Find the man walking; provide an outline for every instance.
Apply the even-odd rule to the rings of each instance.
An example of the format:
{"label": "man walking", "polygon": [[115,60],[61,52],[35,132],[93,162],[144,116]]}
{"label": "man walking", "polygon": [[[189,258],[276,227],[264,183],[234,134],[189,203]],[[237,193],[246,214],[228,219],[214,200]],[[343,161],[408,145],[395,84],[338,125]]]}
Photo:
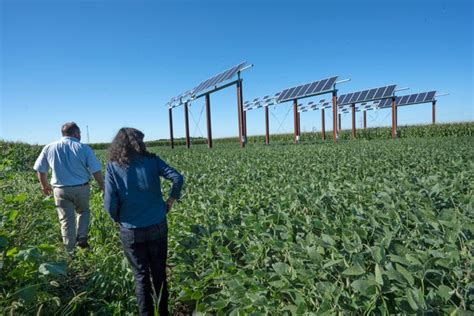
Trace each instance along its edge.
{"label": "man walking", "polygon": [[[58,141],[45,146],[35,162],[34,166],[44,194],[49,196],[53,191],[61,228],[63,242],[68,252],[72,253],[76,245],[82,248],[88,248],[88,229],[90,218],[89,200],[90,196],[90,187],[89,182],[92,174],[103,192],[104,183],[100,164],[89,145],[80,143],[81,133],[76,123],[68,122],[63,125],[61,131],[63,137]],[[48,173],[50,167],[52,171],[51,186],[48,182]]]}

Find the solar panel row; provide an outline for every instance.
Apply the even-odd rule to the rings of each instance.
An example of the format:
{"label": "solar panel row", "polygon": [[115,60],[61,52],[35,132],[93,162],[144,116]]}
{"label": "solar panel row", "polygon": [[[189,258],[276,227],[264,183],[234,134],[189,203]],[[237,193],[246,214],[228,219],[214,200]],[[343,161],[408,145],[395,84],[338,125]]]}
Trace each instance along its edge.
{"label": "solar panel row", "polygon": [[356,103],[366,102],[369,101],[386,98],[392,96],[395,90],[396,85],[389,85],[391,86],[386,86],[378,88],[360,91],[358,92],[345,94],[341,95],[338,99],[337,105],[340,106]]}
{"label": "solar panel row", "polygon": [[323,102],[319,103],[309,102],[309,103],[305,105],[299,104],[298,111],[300,112],[304,112],[318,110],[324,108],[331,108],[332,106],[332,102],[325,102],[322,100]]}
{"label": "solar panel row", "polygon": [[337,80],[337,76],[317,81],[301,85],[283,90],[278,96],[277,101],[279,103],[287,101],[304,97],[313,96],[319,94],[326,93],[333,90],[334,85],[336,80]]}
{"label": "solar panel row", "polygon": [[193,89],[193,94],[196,94],[220,83],[228,80],[235,76],[246,64],[246,62],[243,62],[229,69],[210,78],[202,82],[197,86]]}
{"label": "solar panel row", "polygon": [[[431,102],[435,100],[435,97],[436,91],[430,91],[428,92],[420,93],[402,96],[396,97],[396,105],[398,106],[402,106],[414,104],[426,103]],[[382,101],[381,101],[378,106],[379,108],[383,108],[390,107],[391,105],[391,99],[386,99]]]}

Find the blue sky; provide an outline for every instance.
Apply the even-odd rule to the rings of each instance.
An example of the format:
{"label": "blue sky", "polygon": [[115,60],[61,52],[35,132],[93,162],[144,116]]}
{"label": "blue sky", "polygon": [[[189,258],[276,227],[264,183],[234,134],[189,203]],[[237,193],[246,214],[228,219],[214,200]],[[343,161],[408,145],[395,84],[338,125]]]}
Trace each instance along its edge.
{"label": "blue sky", "polygon": [[[254,67],[243,74],[245,100],[275,93],[285,88],[335,75],[352,80],[339,86],[339,94],[395,83],[411,89],[398,94],[422,92],[434,89],[451,95],[438,98],[437,119],[444,122],[474,120],[473,81],[473,6],[471,1],[263,1],[48,1],[0,0],[1,22],[1,107],[0,139],[43,144],[56,140],[60,135],[60,126],[67,121],[75,120],[84,131],[82,140],[87,141],[85,132],[88,125],[90,142],[109,142],[120,127],[129,126],[141,129],[149,140],[169,137],[166,102],[173,96],[193,87],[205,79],[242,61],[253,63]],[[213,137],[237,136],[236,92],[233,87],[211,95]],[[399,108],[399,124],[422,124],[431,122],[431,105],[426,104]],[[288,102],[271,109],[270,125],[271,133],[292,132],[292,116]],[[190,128],[192,136],[206,136],[204,100],[199,98],[191,106]],[[248,113],[248,134],[264,134],[264,111],[260,109]],[[321,119],[319,111],[301,114],[301,127],[303,131],[319,130]],[[368,112],[368,126],[390,125],[390,110]],[[174,110],[175,138],[184,136],[183,109]],[[350,115],[345,115],[342,122],[343,128],[350,128]],[[327,130],[331,128],[329,113],[326,119]]]}

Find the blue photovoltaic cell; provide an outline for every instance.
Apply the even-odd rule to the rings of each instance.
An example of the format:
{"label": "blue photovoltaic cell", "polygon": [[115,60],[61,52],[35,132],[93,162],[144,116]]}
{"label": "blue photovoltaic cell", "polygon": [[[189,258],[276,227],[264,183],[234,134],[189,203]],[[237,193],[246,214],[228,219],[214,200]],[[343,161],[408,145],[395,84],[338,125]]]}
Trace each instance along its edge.
{"label": "blue photovoltaic cell", "polygon": [[368,93],[369,91],[370,90],[366,90],[364,91],[360,94],[359,98],[361,101],[365,101]]}
{"label": "blue photovoltaic cell", "polygon": [[384,88],[379,88],[376,93],[374,97],[375,99],[382,98],[382,96],[383,96],[386,89],[386,87],[382,87]]}
{"label": "blue photovoltaic cell", "polygon": [[434,99],[436,92],[437,91],[431,91],[429,92],[428,92],[426,97],[424,101],[425,102],[431,102],[435,100],[435,97]]}
{"label": "blue photovoltaic cell", "polygon": [[300,94],[305,95],[307,91],[308,91],[310,86],[311,86],[311,83],[307,83],[309,84],[304,85],[301,90],[300,93]]}
{"label": "blue photovoltaic cell", "polygon": [[405,95],[405,96],[400,97],[400,101],[398,103],[401,105],[407,104],[407,102],[410,96],[409,95]]}
{"label": "blue photovoltaic cell", "polygon": [[331,91],[338,77],[329,78],[301,85],[296,87],[283,90],[281,94],[277,98],[277,102],[280,103],[285,101],[307,97],[329,92]]}
{"label": "blue photovoltaic cell", "polygon": [[373,99],[374,96],[377,90],[378,89],[373,89],[369,90],[369,92],[367,96],[366,95],[367,100]]}
{"label": "blue photovoltaic cell", "polygon": [[319,81],[311,83],[307,91],[307,93],[309,93],[315,90],[315,89],[319,83]]}
{"label": "blue photovoltaic cell", "polygon": [[295,97],[301,94],[299,92],[302,90],[303,86],[299,86],[297,87],[296,87],[292,94],[287,97],[291,99],[297,98]]}
{"label": "blue photovoltaic cell", "polygon": [[379,102],[378,107],[382,108],[386,107],[390,107],[392,103],[392,99],[391,98],[387,98],[380,101],[382,102]]}
{"label": "blue photovoltaic cell", "polygon": [[415,101],[416,103],[420,103],[424,101],[425,98],[427,93],[420,93]]}
{"label": "blue photovoltaic cell", "polygon": [[283,92],[279,95],[278,99],[286,99],[286,98],[294,89],[295,88],[292,88],[288,89],[283,90]]}
{"label": "blue photovoltaic cell", "polygon": [[[331,86],[332,87],[334,83],[333,81],[332,83],[330,79],[328,79],[325,85],[322,89],[324,91],[331,90]],[[335,81],[336,78],[334,78],[334,82]]]}
{"label": "blue photovoltaic cell", "polygon": [[387,89],[384,94],[384,97],[388,97],[393,95],[395,91],[396,85],[390,85],[392,86],[388,86]]}
{"label": "blue photovoltaic cell", "polygon": [[407,104],[414,103],[418,94],[415,94],[411,95],[407,103]]}
{"label": "blue photovoltaic cell", "polygon": [[322,90],[323,87],[325,83],[324,80],[320,80],[317,85],[313,88],[313,91],[318,91]]}
{"label": "blue photovoltaic cell", "polygon": [[346,104],[346,99],[350,99],[351,98],[353,94],[351,93],[347,94],[345,94],[340,96],[338,99],[338,106],[339,104],[343,105],[341,104]]}
{"label": "blue photovoltaic cell", "polygon": [[351,98],[349,102],[351,103],[355,103],[358,99],[360,94],[361,94],[361,92],[357,92],[355,93],[354,94],[352,98]]}

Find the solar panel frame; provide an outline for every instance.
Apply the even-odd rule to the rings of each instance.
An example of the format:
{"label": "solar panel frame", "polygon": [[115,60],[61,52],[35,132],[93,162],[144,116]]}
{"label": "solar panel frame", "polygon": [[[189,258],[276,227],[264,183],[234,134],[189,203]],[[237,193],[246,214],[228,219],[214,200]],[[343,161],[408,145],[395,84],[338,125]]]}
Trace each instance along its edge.
{"label": "solar panel frame", "polygon": [[208,79],[203,81],[199,84],[192,90],[194,95],[205,90],[222,82],[224,82],[230,79],[237,74],[237,72],[241,70],[246,64],[246,62],[242,62]]}
{"label": "solar panel frame", "polygon": [[332,77],[313,82],[304,84],[291,88],[285,89],[277,98],[277,103],[288,101],[293,99],[297,99],[316,95],[329,92],[337,79],[337,75],[336,77]]}
{"label": "solar panel frame", "polygon": [[374,100],[387,98],[391,96],[395,90],[396,84],[387,86],[355,92],[342,95],[338,98],[338,106],[342,107],[354,103],[368,102]]}

